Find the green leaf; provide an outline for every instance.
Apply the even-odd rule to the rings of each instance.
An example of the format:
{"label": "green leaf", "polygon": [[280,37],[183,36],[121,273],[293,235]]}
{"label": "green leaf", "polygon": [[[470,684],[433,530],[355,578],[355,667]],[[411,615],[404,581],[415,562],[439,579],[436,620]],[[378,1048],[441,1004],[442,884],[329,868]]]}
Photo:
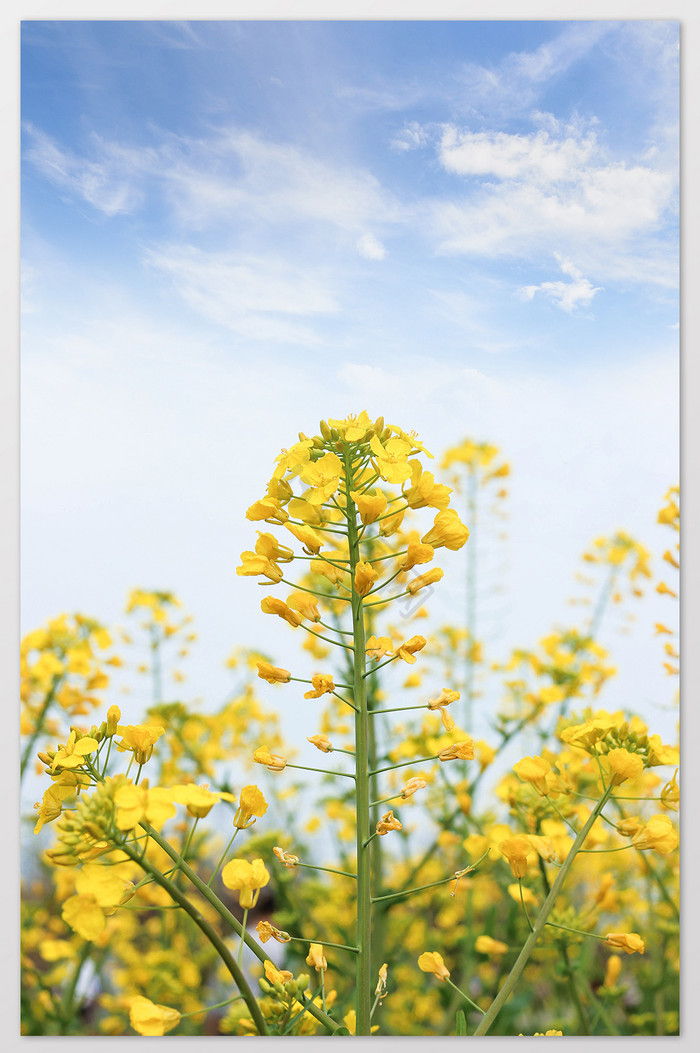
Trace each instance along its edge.
{"label": "green leaf", "polygon": [[456,1013],[456,1036],[467,1036],[467,1026],[465,1013],[463,1009],[459,1009]]}
{"label": "green leaf", "polygon": [[332,1032],[330,1037],[341,1036],[350,1036],[351,1034],[350,1030],[344,1026],[340,1026]]}

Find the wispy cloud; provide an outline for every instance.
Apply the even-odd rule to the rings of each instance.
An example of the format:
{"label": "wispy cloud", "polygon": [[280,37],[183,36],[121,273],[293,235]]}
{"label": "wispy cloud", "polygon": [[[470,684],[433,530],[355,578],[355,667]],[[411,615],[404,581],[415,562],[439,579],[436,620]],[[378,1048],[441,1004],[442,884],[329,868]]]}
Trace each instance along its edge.
{"label": "wispy cloud", "polygon": [[207,253],[190,246],[165,246],[158,250],[150,250],[146,257],[147,264],[167,275],[190,307],[215,322],[254,340],[273,340],[278,342],[316,345],[320,340],[312,329],[298,322],[302,319],[338,312],[338,302],[327,281],[320,275],[311,273],[280,258],[246,256],[227,253]]}
{"label": "wispy cloud", "polygon": [[251,133],[232,128],[206,142],[184,141],[178,149],[174,167],[166,176],[169,194],[181,218],[200,223],[214,222],[252,214],[267,221],[292,226],[301,222],[315,221],[359,236],[372,221],[390,222],[399,218],[400,207],[371,172],[345,165],[337,167],[291,144],[275,142]]}
{"label": "wispy cloud", "polygon": [[382,260],[386,257],[386,249],[382,242],[372,233],[366,233],[359,238],[357,242],[357,249],[360,255],[364,258],[377,261]]}
{"label": "wispy cloud", "polygon": [[201,139],[164,134],[151,146],[141,149],[91,136],[89,157],[67,150],[37,128],[27,124],[26,160],[63,191],[83,200],[107,216],[138,211],[150,196],[169,203],[175,220],[182,230],[195,231],[233,226],[239,231],[255,223],[289,229],[315,223],[351,238],[350,245],[365,234],[369,226],[396,224],[403,216],[401,206],[372,173],[364,169],[334,165],[290,143],[282,143],[235,128],[223,129]]}
{"label": "wispy cloud", "polygon": [[555,254],[560,266],[561,272],[569,277],[571,281],[549,281],[536,285],[523,286],[517,291],[520,298],[525,301],[531,301],[537,292],[541,292],[563,310],[571,314],[579,307],[589,306],[597,292],[601,291],[600,287],[594,287],[591,283],[572,262]]}
{"label": "wispy cloud", "polygon": [[[49,136],[31,124],[25,124],[25,132],[29,141],[25,156],[47,179],[61,190],[82,199],[104,215],[111,216],[132,212],[143,200],[142,191],[134,179],[135,171],[133,151],[130,157],[121,157],[98,137],[94,135],[93,140],[96,155],[94,159],[83,157],[59,145]],[[153,160],[152,152],[148,151],[142,158]]]}
{"label": "wispy cloud", "polygon": [[470,110],[476,113],[507,113],[511,115],[527,111],[536,103],[544,85],[550,86],[552,81],[563,74],[584,57],[604,38],[618,29],[620,23],[596,21],[582,21],[568,25],[554,38],[531,51],[511,52],[493,67],[485,67],[475,63],[466,64],[461,74],[462,88]]}

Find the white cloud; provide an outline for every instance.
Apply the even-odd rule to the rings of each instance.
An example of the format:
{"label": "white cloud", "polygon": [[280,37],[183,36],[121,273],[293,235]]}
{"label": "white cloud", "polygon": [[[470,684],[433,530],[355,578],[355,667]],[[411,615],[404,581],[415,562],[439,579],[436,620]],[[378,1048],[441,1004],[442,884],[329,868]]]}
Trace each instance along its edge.
{"label": "white cloud", "polygon": [[677,178],[674,168],[609,160],[590,131],[584,135],[567,134],[559,139],[542,130],[530,135],[459,132],[447,127],[437,150],[445,169],[473,179],[463,197],[433,202],[433,232],[440,252],[498,257],[535,255],[556,250],[576,257],[597,276],[613,275],[631,280],[650,280],[670,287],[676,283],[676,246],[673,231],[665,244],[663,227],[675,213]]}
{"label": "white cloud", "polygon": [[191,307],[211,320],[255,340],[269,340],[316,345],[319,339],[309,328],[298,324],[296,319],[335,313],[339,308],[335,295],[322,275],[311,273],[280,258],[240,255],[229,253],[206,253],[191,246],[168,246],[147,252],[146,262],[170,277],[184,299]]}
{"label": "white cloud", "polygon": [[131,212],[142,200],[141,192],[134,182],[132,165],[125,166],[103,149],[100,139],[94,137],[98,153],[102,155],[99,160],[88,160],[60,147],[47,135],[29,124],[24,127],[30,143],[25,157],[51,182],[61,189],[82,198],[96,209],[108,216]]}
{"label": "white cloud", "polygon": [[618,29],[615,22],[581,21],[566,26],[559,35],[541,45],[533,51],[511,52],[495,67],[488,68],[472,63],[465,65],[462,74],[463,91],[471,109],[486,112],[514,113],[529,109],[538,98],[543,85],[551,86],[551,81],[589,53],[600,41]]}
{"label": "white cloud", "polygon": [[306,221],[317,222],[359,235],[374,220],[390,221],[398,218],[398,205],[383,190],[378,180],[366,170],[334,166],[292,145],[272,142],[250,133],[231,130],[207,143],[183,143],[174,168],[166,176],[168,191],[181,219],[188,222],[211,223],[256,216],[266,222],[290,226]]}
{"label": "white cloud", "polygon": [[372,260],[383,260],[386,256],[386,247],[371,233],[366,233],[359,238],[357,242],[357,250],[362,257]]}
{"label": "white cloud", "polygon": [[55,185],[85,201],[107,216],[136,212],[152,195],[169,204],[178,226],[188,232],[215,230],[240,237],[242,230],[292,230],[317,224],[320,230],[332,231],[342,244],[352,245],[369,227],[399,222],[404,217],[402,207],[368,170],[347,165],[334,165],[292,144],[277,142],[234,127],[199,139],[164,134],[153,146],[142,148],[107,141],[94,134],[90,140],[89,156],[81,156],[65,149],[40,130],[27,125],[28,147],[25,158]]}
{"label": "white cloud", "polygon": [[583,276],[573,263],[555,254],[559,263],[562,272],[570,277],[572,281],[548,281],[540,284],[521,287],[517,292],[520,298],[525,301],[532,300],[537,292],[542,292],[564,311],[571,314],[577,307],[588,306],[592,301],[597,292],[601,291],[600,287],[594,287],[590,281]]}
{"label": "white cloud", "polygon": [[595,137],[591,134],[583,138],[567,137],[556,141],[544,129],[533,135],[517,135],[498,132],[461,132],[449,124],[444,128],[439,148],[439,160],[447,170],[463,175],[494,176],[501,180],[530,179],[540,184],[547,184],[575,180],[579,171],[591,158],[596,148]]}
{"label": "white cloud", "polygon": [[402,128],[390,141],[390,146],[399,151],[407,151],[426,146],[430,141],[430,135],[427,129],[414,120]]}

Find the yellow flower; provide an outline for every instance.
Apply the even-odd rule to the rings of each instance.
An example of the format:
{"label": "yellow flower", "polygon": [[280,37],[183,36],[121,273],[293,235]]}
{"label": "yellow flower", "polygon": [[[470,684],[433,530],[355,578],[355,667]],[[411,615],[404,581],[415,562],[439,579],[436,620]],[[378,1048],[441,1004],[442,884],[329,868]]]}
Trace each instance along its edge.
{"label": "yellow flower", "polygon": [[301,591],[295,591],[290,594],[287,599],[287,605],[292,609],[302,615],[302,617],[314,622],[319,621],[321,617],[316,600],[312,594]]}
{"label": "yellow flower", "polygon": [[427,784],[426,780],[420,777],[412,777],[407,780],[400,792],[400,796],[404,799],[406,799],[414,794],[418,790],[424,788]]}
{"label": "yellow flower", "polygon": [[377,580],[379,576],[370,563],[365,561],[362,561],[357,564],[355,572],[354,583],[355,590],[359,596],[363,597],[368,594],[374,584]]}
{"label": "yellow flower", "polygon": [[398,531],[404,518],[406,509],[402,507],[397,511],[390,515],[385,516],[381,521],[379,528],[379,534],[383,537],[388,537]]}
{"label": "yellow flower", "polygon": [[423,472],[422,466],[419,461],[413,459],[410,463],[411,469],[411,486],[404,493],[404,497],[409,507],[414,509],[429,506],[444,510],[448,507],[451,489],[443,484],[436,484],[432,472]]}
{"label": "yellow flower", "polygon": [[644,767],[643,759],[640,755],[631,753],[622,747],[610,750],[606,757],[612,776],[612,785],[616,786],[628,779],[633,779],[642,774]]}
{"label": "yellow flower", "polygon": [[63,771],[58,777],[54,777],[52,785],[45,790],[41,802],[35,803],[34,807],[38,812],[37,821],[33,832],[38,835],[44,824],[54,820],[61,814],[63,802],[76,793],[77,785],[77,777],[73,772]]}
{"label": "yellow flower", "polygon": [[445,761],[457,759],[466,760],[470,760],[474,758],[473,739],[467,738],[441,750],[438,753],[438,760]]}
{"label": "yellow flower", "polygon": [[311,488],[302,495],[304,499],[315,505],[322,505],[337,491],[339,484],[339,479],[343,466],[338,456],[330,451],[315,461],[310,461],[301,468],[299,476],[302,481],[309,484]]}
{"label": "yellow flower", "polygon": [[444,687],[439,697],[433,699],[429,699],[426,707],[430,710],[439,710],[443,725],[447,732],[451,732],[455,727],[455,723],[451,716],[447,714],[444,708],[460,698],[460,693]]}
{"label": "yellow flower", "polygon": [[434,548],[443,547],[453,551],[457,550],[465,545],[469,537],[469,530],[461,521],[457,512],[453,509],[447,509],[438,512],[435,517],[433,527],[420,539],[424,543],[430,545]]}
{"label": "yellow flower", "polygon": [[119,787],[114,793],[114,802],[117,810],[116,823],[119,830],[130,830],[144,820],[157,827],[162,826],[166,820],[177,812],[172,801],[172,790],[160,787],[148,788],[147,781],[138,786],[131,783]]}
{"label": "yellow flower", "polygon": [[249,507],[246,513],[246,518],[252,521],[264,520],[272,523],[283,524],[288,518],[288,514],[285,509],[281,507],[281,502],[277,499],[269,497],[265,497],[257,501]]}
{"label": "yellow flower", "polygon": [[499,842],[498,847],[502,855],[506,858],[510,865],[513,874],[517,879],[525,876],[527,869],[527,859],[534,849],[529,840],[523,836],[516,836],[514,837],[507,837]]}
{"label": "yellow flower", "polygon": [[678,770],[677,767],[670,781],[665,784],[661,791],[660,796],[664,806],[674,811],[678,811],[679,799],[679,787],[676,778]]}
{"label": "yellow flower", "polygon": [[494,939],[487,935],[480,935],[475,942],[475,948],[477,952],[490,955],[502,955],[508,951],[508,945],[499,941]]}
{"label": "yellow flower", "polygon": [[422,574],[413,579],[407,587],[407,593],[413,595],[421,589],[429,585],[440,581],[445,574],[440,567],[436,567]]}
{"label": "yellow flower", "polygon": [[411,469],[406,461],[411,448],[409,443],[400,438],[390,438],[383,444],[375,434],[370,441],[370,447],[376,458],[373,462],[375,470],[380,477],[390,484],[401,484],[411,476]]}
{"label": "yellow flower", "polygon": [[427,640],[422,636],[416,635],[397,647],[395,651],[396,656],[410,664],[414,664],[416,660],[414,656],[416,652],[421,650],[425,647]]}
{"label": "yellow flower", "polygon": [[122,736],[122,740],[116,744],[119,752],[132,751],[136,762],[141,765],[147,762],[152,755],[154,744],[166,730],[161,725],[126,725],[128,726],[117,726],[116,733]]}
{"label": "yellow flower", "polygon": [[268,884],[270,876],[261,858],[255,858],[252,863],[241,859],[235,859],[226,864],[221,873],[221,879],[226,888],[239,892],[240,907],[248,909],[255,905],[259,896],[260,889]]}
{"label": "yellow flower", "polygon": [[53,759],[51,767],[52,773],[57,767],[71,769],[83,765],[84,757],[96,751],[99,747],[97,740],[88,736],[77,738],[77,733],[74,728],[70,733],[69,737],[65,745],[60,746]]}
{"label": "yellow flower", "polygon": [[427,707],[430,710],[435,710],[450,705],[451,703],[460,699],[460,692],[447,688],[443,688],[439,696],[428,700]]}
{"label": "yellow flower", "polygon": [[235,801],[234,795],[223,791],[219,792],[211,791],[207,785],[199,786],[191,784],[170,787],[171,798],[177,803],[185,805],[189,814],[196,818],[203,818],[207,816],[215,804],[222,800]]}
{"label": "yellow flower", "polygon": [[662,744],[659,734],[652,734],[648,740],[648,763],[650,766],[667,765],[678,765],[679,761],[679,751],[677,747],[673,747]]}
{"label": "yellow flower", "polygon": [[423,972],[432,973],[440,980],[444,982],[449,978],[450,974],[449,970],[447,969],[439,952],[423,952],[418,959],[418,966]]}
{"label": "yellow flower", "polygon": [[317,972],[324,972],[327,968],[327,961],[323,952],[322,945],[315,943],[311,943],[309,953],[306,959],[306,964],[314,967]]}
{"label": "yellow flower", "polygon": [[258,540],[255,546],[255,551],[260,555],[275,563],[284,562],[292,562],[294,555],[292,549],[282,546],[274,535],[270,533],[257,531],[258,535]]}
{"label": "yellow flower", "polygon": [[307,740],[322,752],[327,753],[333,752],[333,748],[331,742],[325,734],[318,734],[307,738]]}
{"label": "yellow flower", "polygon": [[303,620],[302,616],[294,611],[283,601],[277,597],[267,596],[261,602],[261,608],[264,613],[275,614],[287,621],[292,627],[297,627],[301,624]]}
{"label": "yellow flower", "polygon": [[325,693],[332,693],[336,690],[332,675],[328,674],[312,674],[312,690],[304,693],[304,698],[319,698]]}
{"label": "yellow flower", "polygon": [[263,793],[256,785],[250,784],[243,787],[240,794],[239,807],[234,817],[234,826],[239,829],[245,829],[255,822],[255,817],[261,817],[266,813],[268,806]]}
{"label": "yellow flower", "polygon": [[270,938],[274,938],[278,942],[283,943],[291,941],[291,936],[286,932],[277,928],[268,921],[262,920],[257,923],[257,933],[262,944],[266,943]]}
{"label": "yellow flower", "polygon": [[236,568],[236,573],[241,576],[264,576],[274,583],[278,583],[283,578],[283,573],[276,563],[264,556],[250,551],[241,552],[241,558],[242,562],[240,566]]}
{"label": "yellow flower", "polygon": [[174,1028],[179,1024],[182,1015],[176,1010],[166,1006],[154,1003],[143,996],[138,995],[131,999],[129,1012],[130,1016],[130,1023],[133,1029],[143,1036],[161,1036]]}
{"label": "yellow flower", "polygon": [[266,979],[273,985],[278,983],[283,985],[293,979],[293,973],[287,970],[278,970],[270,960],[264,960],[263,967]]}
{"label": "yellow flower", "polygon": [[279,755],[272,754],[267,746],[263,745],[255,750],[253,756],[253,760],[257,763],[263,764],[267,766],[269,770],[276,771],[282,771],[285,767],[287,762],[285,758]]}
{"label": "yellow flower", "polygon": [[323,539],[309,526],[290,523],[286,523],[285,526],[301,543],[304,551],[308,555],[317,555],[324,543]]}
{"label": "yellow flower", "polygon": [[280,667],[276,667],[266,662],[262,661],[257,663],[258,676],[270,683],[288,683],[291,678],[291,672]]}
{"label": "yellow flower", "polygon": [[603,738],[619,723],[615,716],[604,715],[577,725],[572,725],[562,731],[559,736],[562,741],[570,745],[586,749]]}
{"label": "yellow flower", "polygon": [[663,814],[658,814],[651,817],[644,827],[633,837],[633,844],[639,850],[652,849],[664,855],[668,854],[676,848],[679,842],[679,837],[669,817]]}
{"label": "yellow flower", "polygon": [[393,815],[393,811],[388,811],[376,825],[376,833],[381,836],[386,835],[389,831],[402,829],[402,823]]}
{"label": "yellow flower", "polygon": [[367,656],[377,661],[384,657],[385,655],[393,652],[393,644],[391,638],[384,636],[378,638],[372,634],[366,642],[366,652]]}
{"label": "yellow flower", "polygon": [[104,912],[92,895],[73,895],[65,900],[62,906],[62,918],[81,938],[90,941],[97,939],[104,930],[106,924]]}
{"label": "yellow flower", "polygon": [[407,571],[411,569],[416,565],[423,564],[431,561],[434,555],[434,548],[429,544],[414,542],[409,542],[406,554],[401,561],[399,565],[400,569]]}
{"label": "yellow flower", "polygon": [[513,769],[521,780],[532,784],[539,794],[543,795],[547,795],[547,777],[551,772],[551,766],[539,756],[525,757],[514,765]]}
{"label": "yellow flower", "polygon": [[609,933],[605,935],[605,939],[608,944],[622,950],[626,953],[644,953],[645,947],[644,943],[640,936],[636,933]]}
{"label": "yellow flower", "polygon": [[366,525],[374,523],[383,513],[386,509],[388,504],[386,495],[382,492],[375,489],[374,496],[351,491],[350,495],[357,505],[360,515],[362,523]]}
{"label": "yellow flower", "polygon": [[[362,410],[359,415],[351,414],[346,418],[341,420],[329,419],[328,423],[331,428],[335,428],[345,439],[348,443],[356,443],[364,439],[368,431],[373,427],[373,423],[370,418],[366,410]],[[380,417],[374,425],[375,431],[383,431],[382,419]]]}

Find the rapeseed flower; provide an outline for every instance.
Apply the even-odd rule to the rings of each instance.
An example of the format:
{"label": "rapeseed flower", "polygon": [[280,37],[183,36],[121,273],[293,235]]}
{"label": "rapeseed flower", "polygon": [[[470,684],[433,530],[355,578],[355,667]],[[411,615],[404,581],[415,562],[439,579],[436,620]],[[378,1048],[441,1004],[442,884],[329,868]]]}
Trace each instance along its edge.
{"label": "rapeseed flower", "polygon": [[133,1029],[143,1036],[161,1036],[176,1027],[180,1023],[181,1015],[177,1010],[166,1006],[154,1003],[142,995],[138,995],[131,999],[129,1010],[130,1023]]}
{"label": "rapeseed flower", "polygon": [[261,858],[256,858],[251,863],[245,860],[239,859],[232,860],[225,865],[221,873],[221,879],[226,888],[239,892],[239,901],[242,908],[249,909],[255,905],[259,896],[260,889],[269,883],[270,876]]}
{"label": "rapeseed flower", "polygon": [[433,952],[423,952],[418,959],[418,965],[422,972],[432,973],[438,979],[444,982],[450,978],[450,972],[446,967],[440,952]]}

